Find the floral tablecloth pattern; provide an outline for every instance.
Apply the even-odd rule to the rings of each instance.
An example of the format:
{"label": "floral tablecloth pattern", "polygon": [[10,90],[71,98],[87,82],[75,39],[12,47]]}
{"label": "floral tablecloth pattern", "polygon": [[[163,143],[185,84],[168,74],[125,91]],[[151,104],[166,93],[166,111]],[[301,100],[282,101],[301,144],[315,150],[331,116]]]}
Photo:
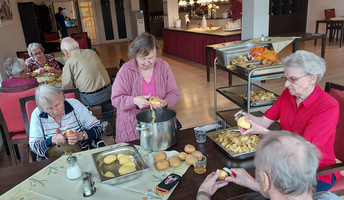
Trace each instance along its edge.
{"label": "floral tablecloth pattern", "polygon": [[[149,167],[150,169],[142,173],[140,177],[134,180],[116,185],[109,185],[101,183],[99,175],[96,171],[96,167],[92,158],[92,154],[114,148],[126,145],[128,145],[124,143],[81,152],[74,155],[78,158],[79,164],[83,172],[88,172],[92,173],[93,181],[95,182],[96,192],[90,199],[110,199],[133,200],[137,199],[148,200],[152,199],[163,200],[167,199],[173,191],[173,189],[167,194],[158,193],[155,189],[157,185],[171,173],[175,173],[182,176],[187,170],[189,166],[186,162],[182,161],[180,167],[176,168],[169,167],[164,171],[157,171],[154,164],[153,156],[155,152],[147,150],[139,146],[135,146]],[[58,159],[21,183],[1,196],[0,199],[12,200],[25,200],[42,199],[46,200],[55,199],[83,199],[83,188],[82,177],[75,180],[69,180],[66,176],[66,162],[67,156],[63,156]],[[168,157],[179,154],[177,151],[165,151]]]}

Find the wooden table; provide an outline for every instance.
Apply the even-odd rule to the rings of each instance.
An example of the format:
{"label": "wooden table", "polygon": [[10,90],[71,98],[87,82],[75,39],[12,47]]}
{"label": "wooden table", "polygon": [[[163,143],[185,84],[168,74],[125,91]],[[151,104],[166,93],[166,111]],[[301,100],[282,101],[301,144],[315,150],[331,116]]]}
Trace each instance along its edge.
{"label": "wooden table", "polygon": [[[196,143],[193,129],[187,129],[178,131],[178,143],[168,150],[184,151],[185,144],[192,144],[200,151],[206,155],[208,160],[207,171],[204,175],[199,175],[194,172],[192,165],[184,175],[182,179],[173,192],[169,199],[173,200],[188,199],[195,199],[199,187],[207,175],[217,169],[225,167],[242,167],[248,170],[248,171],[252,176],[254,173],[254,167],[253,158],[242,160],[236,160],[229,158],[229,156],[223,152],[208,138],[206,142],[202,144]],[[49,159],[48,160],[40,161],[18,166],[0,169],[0,194],[4,193],[46,166],[55,160]],[[233,183],[229,183],[229,185],[220,189],[213,195],[212,199],[214,200],[231,199],[229,200],[251,198],[261,199],[260,194],[247,188],[237,185]],[[131,143],[138,144],[138,140]]]}
{"label": "wooden table", "polygon": [[[337,24],[341,24],[341,28],[342,28],[340,36],[340,41],[339,46],[341,49],[343,40],[344,24],[344,19],[342,20],[337,19],[335,20],[328,19],[324,19],[322,20],[317,20],[316,23],[315,33],[318,33],[319,24],[322,23],[334,25]],[[316,44],[316,39],[315,41],[315,46]]]}

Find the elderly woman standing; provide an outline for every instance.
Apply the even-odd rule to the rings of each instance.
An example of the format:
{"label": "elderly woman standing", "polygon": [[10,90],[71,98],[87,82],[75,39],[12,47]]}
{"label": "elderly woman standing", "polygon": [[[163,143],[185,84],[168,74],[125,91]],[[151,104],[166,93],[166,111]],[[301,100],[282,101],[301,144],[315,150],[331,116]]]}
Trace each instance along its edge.
{"label": "elderly woman standing", "polygon": [[[65,99],[64,93],[54,85],[44,84],[38,87],[35,94],[35,99],[37,104],[37,108],[33,112],[31,116],[29,144],[32,151],[43,159],[48,148],[54,145],[61,145],[65,143],[67,138],[69,144],[73,145],[78,142],[81,144],[83,150],[91,148],[93,142],[102,136],[103,130],[100,124],[100,121],[95,118],[92,114],[82,103],[75,99]],[[73,130],[73,134],[65,135],[66,130]]]}
{"label": "elderly woman standing", "polygon": [[[28,53],[31,57],[26,60],[26,65],[28,73],[29,72],[36,72],[39,74],[47,72],[55,73],[56,72],[61,72],[61,70],[57,62],[54,58],[54,57],[48,54],[44,54],[44,50],[43,46],[39,43],[30,43],[27,49]],[[45,65],[47,65],[46,69]]]}
{"label": "elderly woman standing", "polygon": [[[7,58],[3,65],[4,70],[6,73],[10,78],[2,81],[1,86],[3,88],[7,88],[19,86],[29,85],[37,83],[37,80],[34,78],[27,77],[25,70],[25,65],[24,60],[17,58]],[[18,92],[16,91],[11,91],[14,92]]]}
{"label": "elderly woman standing", "polygon": [[[283,59],[283,63],[285,68],[284,74],[286,80],[285,85],[286,89],[270,109],[265,112],[264,116],[260,117],[256,117],[250,114],[244,114],[245,118],[252,126],[249,130],[242,130],[242,134],[259,133],[268,133],[268,127],[276,120],[280,119],[280,129],[289,131],[300,135],[305,139],[318,147],[322,154],[319,165],[320,167],[328,165],[335,164],[334,143],[336,128],[339,116],[339,103],[327,93],[322,90],[318,85],[326,70],[326,64],[324,60],[313,53],[300,50]],[[329,190],[334,184],[340,173],[336,173],[318,177],[317,191],[322,191]]]}
{"label": "elderly woman standing", "polygon": [[135,130],[135,125],[137,124],[136,115],[144,109],[148,109],[149,105],[148,98],[151,96],[159,97],[161,101],[160,104],[152,104],[153,108],[158,109],[165,107],[173,107],[177,102],[179,98],[179,91],[174,76],[168,63],[157,57],[160,53],[160,49],[154,36],[148,33],[142,33],[134,40],[129,49],[129,56],[131,60],[122,66],[117,75],[112,88],[112,96],[111,98],[113,106],[117,108],[116,129],[116,142],[118,143],[130,141],[138,139],[139,135],[137,130]]}

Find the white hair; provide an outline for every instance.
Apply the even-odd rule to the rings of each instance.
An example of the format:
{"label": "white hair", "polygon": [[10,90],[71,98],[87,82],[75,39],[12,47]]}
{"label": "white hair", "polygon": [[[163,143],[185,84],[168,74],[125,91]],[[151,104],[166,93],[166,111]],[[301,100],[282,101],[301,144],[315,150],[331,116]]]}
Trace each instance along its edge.
{"label": "white hair", "polygon": [[15,76],[15,75],[24,71],[24,60],[19,58],[7,58],[3,65],[4,70],[8,76]]}
{"label": "white hair", "polygon": [[29,45],[27,49],[28,53],[32,58],[32,55],[33,51],[39,48],[41,49],[44,54],[44,49],[42,45],[39,43],[32,43],[30,44]]}
{"label": "white hair", "polygon": [[47,84],[42,84],[36,89],[35,94],[35,99],[38,109],[42,112],[44,112],[44,110],[42,107],[42,102],[47,102],[47,104],[50,104],[51,101],[57,98],[61,98],[61,91],[63,95],[62,97],[64,101],[65,98],[64,93],[57,87],[55,85]]}
{"label": "white hair", "polygon": [[69,52],[70,51],[77,49],[79,49],[79,45],[77,41],[76,42],[73,38],[69,37],[64,38],[61,42],[61,50],[65,50]]}
{"label": "white hair", "polygon": [[256,176],[258,183],[261,181],[259,176],[260,172],[265,171],[270,178],[273,185],[281,194],[288,195],[300,195],[307,192],[311,193],[315,192],[316,184],[317,184],[316,175],[320,153],[315,146],[305,140],[305,139],[298,135],[287,131],[273,131],[264,137],[258,146],[255,158]]}
{"label": "white hair", "polygon": [[326,64],[325,60],[313,53],[302,50],[299,50],[294,53],[290,55],[283,59],[282,60],[285,68],[290,67],[299,67],[303,69],[307,74],[313,74],[317,75],[317,83],[318,85],[323,76],[326,70]]}

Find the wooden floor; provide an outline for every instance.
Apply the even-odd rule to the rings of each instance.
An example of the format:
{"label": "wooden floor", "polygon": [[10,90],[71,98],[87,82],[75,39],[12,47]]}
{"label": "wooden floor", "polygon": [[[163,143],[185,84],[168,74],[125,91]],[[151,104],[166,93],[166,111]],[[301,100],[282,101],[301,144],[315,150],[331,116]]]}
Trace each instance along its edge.
{"label": "wooden floor", "polygon": [[[176,109],[178,119],[182,124],[183,128],[189,128],[215,122],[214,111],[214,84],[213,69],[211,69],[211,82],[206,82],[206,69],[205,65],[200,64],[167,54],[162,54],[161,57],[170,64],[178,85],[180,92],[180,98],[177,104],[173,109]],[[323,89],[326,81],[330,81],[344,85],[344,55],[344,47],[340,49],[338,44],[334,41],[326,45],[326,54],[325,59],[327,63],[327,71],[320,85]],[[117,43],[98,45],[93,45],[97,49],[106,68],[118,66],[120,59],[129,60],[127,56],[129,42],[123,42]],[[279,95],[284,89],[284,82],[281,79],[277,80],[270,80],[263,83],[257,83]],[[320,55],[321,45],[318,43],[316,47],[311,40],[300,44],[300,48]],[[218,103],[219,109],[223,109],[236,108],[237,106],[222,97],[218,97]],[[0,168],[10,166],[11,164],[10,159],[5,153],[3,148],[0,154]],[[226,86],[228,81],[226,72],[219,72],[217,78],[218,86]],[[281,58],[291,54],[291,46],[289,46],[280,53]],[[238,78],[234,77],[233,84],[241,84],[246,82]],[[108,144],[113,142],[112,137],[105,137]],[[162,40],[159,40],[160,45],[162,48]]]}

